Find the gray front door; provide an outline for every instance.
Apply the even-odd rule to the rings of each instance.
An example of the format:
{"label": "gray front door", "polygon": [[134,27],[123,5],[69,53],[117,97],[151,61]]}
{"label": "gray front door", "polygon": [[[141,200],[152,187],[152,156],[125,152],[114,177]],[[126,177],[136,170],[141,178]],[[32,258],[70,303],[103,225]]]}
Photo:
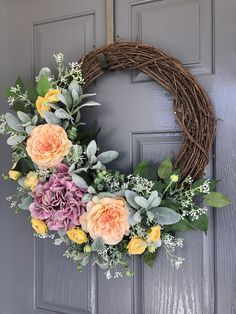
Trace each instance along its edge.
{"label": "gray front door", "polygon": [[[90,267],[82,274],[77,273],[75,265],[62,256],[63,248],[53,246],[50,241],[33,239],[31,227],[26,222],[27,214],[21,212],[17,218],[4,197],[15,192],[15,185],[1,180],[0,234],[0,314],[60,313],[65,314],[157,314],[231,314],[236,313],[236,284],[235,249],[236,235],[235,231],[236,217],[233,206],[222,210],[209,210],[209,231],[207,237],[192,231],[184,235],[184,249],[178,252],[187,258],[182,268],[177,271],[168,264],[162,250],[153,269],[144,266],[141,259],[135,258],[132,263],[138,274],[132,279],[106,280],[102,270]],[[236,119],[236,37],[235,0],[141,0],[137,1],[115,0],[114,4],[115,26],[115,38],[139,40],[164,49],[181,60],[198,78],[209,94],[214,103],[219,120],[213,160],[206,171],[221,179],[220,190],[234,199],[236,181],[235,177],[236,157],[235,145]],[[103,46],[106,41],[106,0],[100,0],[20,0],[0,0],[0,90],[1,112],[6,112],[7,106],[4,96],[4,88],[13,83],[18,72],[25,81],[31,79],[41,67],[52,63],[52,53],[63,52],[69,61],[76,60],[95,47]],[[103,106],[88,113],[87,117],[97,117],[102,126],[102,131],[99,137],[101,148],[116,149],[121,152],[119,160],[113,166],[128,172],[133,165],[143,159],[155,161],[165,158],[167,154],[174,157],[181,144],[181,132],[176,124],[172,110],[172,98],[166,91],[143,75],[134,71],[128,72],[107,73],[90,88],[97,93],[97,99]],[[1,137],[1,172],[6,173],[11,166],[10,151]]]}

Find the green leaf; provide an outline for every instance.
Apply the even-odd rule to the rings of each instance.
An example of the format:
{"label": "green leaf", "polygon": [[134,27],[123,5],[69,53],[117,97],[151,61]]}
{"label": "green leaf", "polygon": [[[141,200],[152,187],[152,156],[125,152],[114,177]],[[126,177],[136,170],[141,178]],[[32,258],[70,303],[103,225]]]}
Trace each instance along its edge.
{"label": "green leaf", "polygon": [[151,211],[152,211],[154,215],[154,221],[159,224],[164,225],[174,224],[178,222],[181,218],[181,215],[172,209],[167,207],[157,207],[150,210]]}
{"label": "green leaf", "polygon": [[18,118],[24,123],[32,122],[30,121],[32,120],[31,117],[29,115],[21,111],[18,111],[17,114]]}
{"label": "green leaf", "polygon": [[29,197],[24,198],[20,204],[18,205],[20,209],[24,210],[28,210],[30,205],[32,202],[33,201],[31,196],[27,196]]}
{"label": "green leaf", "polygon": [[20,87],[21,93],[24,93],[25,91],[25,87],[23,82],[20,76],[18,76],[16,81],[15,86],[19,85]]}
{"label": "green leaf", "polygon": [[56,116],[53,112],[47,111],[45,109],[44,113],[44,117],[47,123],[56,125],[60,125],[61,124],[60,119],[56,117]]}
{"label": "green leaf", "polygon": [[109,163],[115,159],[119,156],[119,153],[116,151],[107,151],[102,153],[97,156],[97,160],[101,162],[102,164],[106,164]]}
{"label": "green leaf", "polygon": [[179,208],[179,204],[171,200],[165,199],[164,198],[161,202],[161,207],[168,207],[177,211]]}
{"label": "green leaf", "polygon": [[162,193],[164,190],[166,186],[165,184],[159,181],[154,181],[153,191],[154,190],[156,190],[160,193]]}
{"label": "green leaf", "polygon": [[14,114],[10,113],[6,113],[5,116],[6,122],[9,127],[14,130],[20,132],[24,132],[24,128],[21,126],[21,122]]}
{"label": "green leaf", "polygon": [[152,268],[155,262],[157,254],[156,256],[156,253],[154,253],[146,252],[143,257],[144,259],[144,263],[150,267]]}
{"label": "green leaf", "polygon": [[95,157],[95,155],[97,151],[97,145],[95,140],[93,140],[88,144],[86,152],[88,158],[91,159],[94,155]]}
{"label": "green leaf", "polygon": [[9,97],[14,97],[15,95],[15,93],[11,91],[11,87],[7,87],[9,88],[6,88],[5,92],[5,96],[8,98]]}
{"label": "green leaf", "polygon": [[23,174],[28,174],[28,172],[36,170],[35,169],[35,168],[32,161],[28,158],[27,157],[23,158],[19,160],[14,168],[14,170],[21,172]]}
{"label": "green leaf", "polygon": [[87,189],[88,186],[85,180],[80,176],[77,176],[79,175],[73,173],[72,175],[72,179],[74,182],[78,187],[83,189]]}
{"label": "green leaf", "polygon": [[60,108],[61,109],[57,109],[55,112],[55,116],[60,119],[64,119],[73,120],[73,117],[67,113],[64,109]]}
{"label": "green leaf", "polygon": [[9,137],[7,141],[7,144],[11,146],[13,146],[18,145],[18,144],[23,142],[26,138],[26,136],[20,135],[16,135]]}
{"label": "green leaf", "polygon": [[138,195],[133,191],[129,190],[125,190],[125,197],[130,206],[131,206],[136,209],[138,210],[139,209],[139,205],[135,202],[135,197]]}
{"label": "green leaf", "polygon": [[37,85],[37,89],[38,95],[43,96],[47,93],[51,86],[49,82],[48,77],[44,76],[42,76],[39,80]]}
{"label": "green leaf", "polygon": [[182,219],[178,222],[176,224],[168,225],[169,226],[165,227],[165,231],[168,232],[172,231],[176,232],[179,231],[181,232],[190,230],[194,229],[192,225],[188,220],[184,218],[185,219]]}
{"label": "green leaf", "polygon": [[135,196],[134,201],[135,199],[135,201],[141,208],[145,208],[145,210],[148,206],[148,202],[144,197],[140,196]]}
{"label": "green leaf", "polygon": [[210,192],[209,194],[205,195],[204,200],[208,205],[213,207],[220,208],[224,207],[232,203],[231,200],[224,195],[218,192]]}
{"label": "green leaf", "polygon": [[37,90],[32,83],[31,83],[28,89],[28,97],[30,101],[30,102],[34,104],[36,102],[38,95],[38,94]]}
{"label": "green leaf", "polygon": [[93,251],[98,252],[103,250],[104,248],[104,242],[102,238],[103,237],[97,237],[94,241],[91,246],[92,250]]}
{"label": "green leaf", "polygon": [[33,111],[32,112],[32,107],[27,106],[27,108],[23,102],[16,101],[16,103],[15,101],[12,107],[12,109],[16,112],[20,111],[26,113],[32,113]]}
{"label": "green leaf", "polygon": [[143,174],[145,170],[147,170],[149,166],[147,160],[145,160],[141,162],[134,168],[133,172],[135,176],[140,175],[142,175]]}
{"label": "green leaf", "polygon": [[172,162],[168,159],[163,161],[162,161],[159,166],[158,169],[158,176],[163,179],[167,178],[171,175],[172,171]]}
{"label": "green leaf", "polygon": [[208,218],[206,214],[203,214],[198,217],[200,218],[196,220],[192,220],[191,222],[191,226],[195,229],[197,229],[205,232],[205,234],[207,234],[208,226]]}

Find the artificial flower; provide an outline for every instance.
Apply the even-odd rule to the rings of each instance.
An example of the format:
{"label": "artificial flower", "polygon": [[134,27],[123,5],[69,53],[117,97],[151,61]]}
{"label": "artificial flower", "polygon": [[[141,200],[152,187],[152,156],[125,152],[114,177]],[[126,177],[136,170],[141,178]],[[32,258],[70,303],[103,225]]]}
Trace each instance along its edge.
{"label": "artificial flower", "polygon": [[34,163],[35,163],[41,168],[47,168],[56,167],[64,158],[69,152],[70,148],[72,144],[63,128],[57,125],[47,124],[43,124],[45,125],[40,125],[35,127],[27,141],[27,145],[26,149],[28,154]]}
{"label": "artificial flower", "polygon": [[159,225],[151,227],[150,232],[148,235],[148,237],[151,241],[156,242],[160,240],[161,231],[161,227]]}
{"label": "artificial flower", "polygon": [[78,244],[82,244],[87,242],[88,240],[88,238],[86,234],[81,228],[77,227],[71,229],[70,228],[67,232],[68,237],[74,242]]}
{"label": "artificial flower", "polygon": [[44,221],[39,219],[33,218],[31,220],[32,227],[37,233],[42,235],[46,233],[47,231],[47,226]]}
{"label": "artificial flower", "polygon": [[91,237],[95,240],[97,237],[101,236],[105,244],[115,245],[123,239],[124,235],[128,234],[129,228],[128,217],[129,213],[126,204],[125,200],[122,198],[118,198],[106,197],[102,198],[94,197],[87,205],[87,212],[83,214],[80,218],[81,226],[84,231],[89,233]]}
{"label": "artificial flower", "polygon": [[10,171],[8,173],[9,177],[13,180],[15,181],[19,179],[22,175],[22,173],[18,171],[14,170],[14,167],[15,169],[17,163],[15,162],[12,167]]}
{"label": "artificial flower", "polygon": [[33,201],[30,205],[29,208],[32,217],[38,219],[45,220],[49,230],[69,230],[80,224],[79,218],[86,211],[85,204],[81,201],[85,191],[76,186],[68,172],[68,168],[65,164],[60,164],[57,169],[57,173],[53,174],[50,178],[48,182],[44,183],[40,182],[36,185],[35,191],[32,193]]}
{"label": "artificial flower", "polygon": [[44,111],[50,111],[50,103],[55,103],[59,101],[57,96],[61,93],[60,90],[54,89],[52,89],[48,91],[44,97],[40,96],[39,95],[36,101],[36,107],[40,115],[40,116],[44,118]]}
{"label": "artificial flower", "polygon": [[137,237],[133,237],[129,242],[127,247],[129,254],[136,255],[138,255],[143,254],[147,247],[147,246],[146,242],[142,239]]}
{"label": "artificial flower", "polygon": [[27,188],[32,190],[33,191],[34,191],[36,186],[38,182],[38,174],[36,172],[30,171],[27,175],[25,180],[24,181],[24,186]]}
{"label": "artificial flower", "polygon": [[170,176],[170,180],[174,183],[178,182],[179,178],[179,176],[175,174],[174,174]]}

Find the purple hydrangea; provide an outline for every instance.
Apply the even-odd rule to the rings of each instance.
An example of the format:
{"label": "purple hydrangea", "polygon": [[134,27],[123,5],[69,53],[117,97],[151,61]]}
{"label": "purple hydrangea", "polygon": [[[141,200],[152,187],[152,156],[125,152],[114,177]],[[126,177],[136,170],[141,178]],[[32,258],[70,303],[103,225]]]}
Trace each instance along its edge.
{"label": "purple hydrangea", "polygon": [[30,205],[29,209],[33,218],[37,218],[45,221],[50,231],[51,230],[68,230],[80,224],[79,219],[82,214],[87,210],[82,200],[85,190],[82,189],[76,186],[72,179],[68,174],[68,167],[64,164],[60,164],[57,169],[57,173],[52,175],[48,182],[44,183],[40,182],[37,185],[35,190],[32,194],[34,201]]}

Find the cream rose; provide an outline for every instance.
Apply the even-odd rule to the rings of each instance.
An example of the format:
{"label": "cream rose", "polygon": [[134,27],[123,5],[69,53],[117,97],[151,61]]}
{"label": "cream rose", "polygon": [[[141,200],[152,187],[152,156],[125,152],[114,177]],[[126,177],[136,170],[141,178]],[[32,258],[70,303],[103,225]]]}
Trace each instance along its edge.
{"label": "cream rose", "polygon": [[39,167],[43,168],[47,168],[56,167],[63,159],[68,153],[70,149],[71,145],[71,141],[69,140],[65,131],[63,128],[57,125],[47,124],[43,124],[45,125],[40,125],[34,128],[30,136],[27,141],[27,145],[26,149],[28,154],[34,163],[36,163]]}
{"label": "cream rose", "polygon": [[124,235],[128,234],[129,228],[128,217],[129,213],[126,207],[126,201],[122,198],[114,198],[106,197],[102,198],[94,197],[87,205],[87,212],[83,214],[80,218],[80,222],[83,230],[89,233],[91,237],[95,240],[100,235],[103,239],[104,243],[111,245],[115,245],[123,239]]}

